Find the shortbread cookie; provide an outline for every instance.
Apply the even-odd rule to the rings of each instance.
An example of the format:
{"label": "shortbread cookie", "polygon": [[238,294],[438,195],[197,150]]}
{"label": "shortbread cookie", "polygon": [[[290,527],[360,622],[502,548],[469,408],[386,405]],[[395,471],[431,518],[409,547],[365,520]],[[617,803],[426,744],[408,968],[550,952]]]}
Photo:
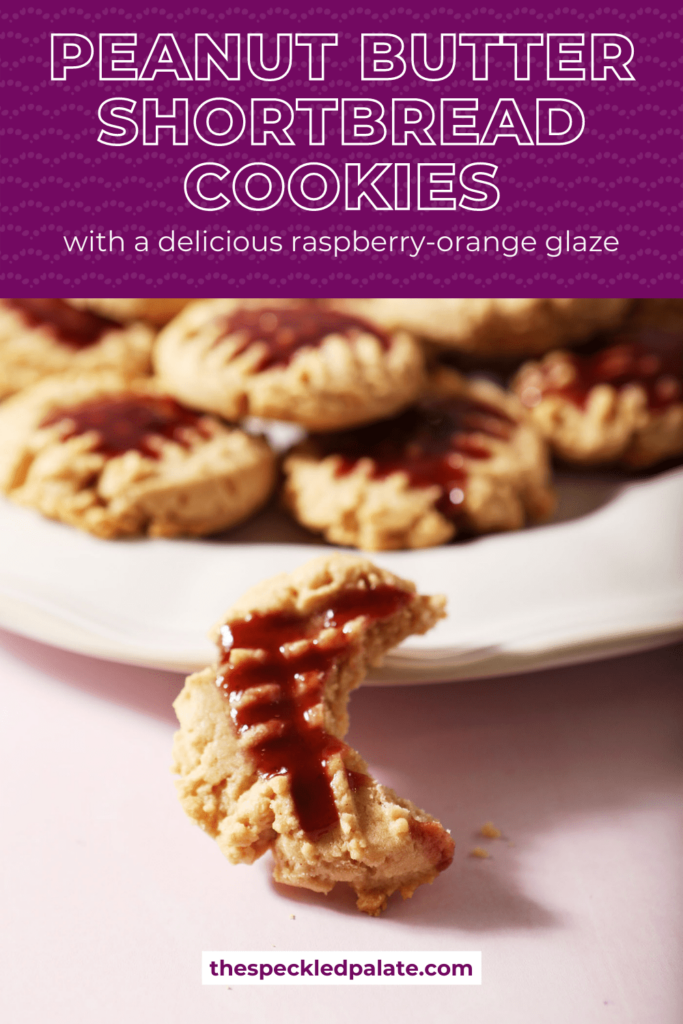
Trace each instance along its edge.
{"label": "shortbread cookie", "polygon": [[89,374],[63,374],[46,379],[10,399],[0,407],[0,490],[18,503],[101,537],[203,535],[223,530],[248,517],[266,501],[274,482],[275,460],[267,444],[211,417],[190,411],[159,391],[152,381],[131,382],[109,371]]}
{"label": "shortbread cookie", "polygon": [[325,893],[338,882],[347,882],[356,892],[360,909],[376,916],[396,889],[407,897],[451,864],[454,842],[439,822],[373,779],[364,760],[342,740],[348,728],[347,697],[388,650],[411,634],[427,632],[444,613],[444,598],[417,596],[414,585],[357,557],[331,555],[313,560],[291,574],[282,574],[249,590],[214,631],[219,647],[219,664],[189,677],[175,705],[181,727],[175,738],[174,755],[180,800],[187,814],[211,835],[230,862],[251,863],[270,848],[275,862],[275,880]]}
{"label": "shortbread cookie", "polygon": [[72,368],[82,370],[112,369],[129,376],[139,376],[150,371],[153,332],[148,326],[137,323],[124,328],[119,323],[91,312],[73,309],[63,299],[0,299],[0,399],[16,392],[51,374]]}
{"label": "shortbread cookie", "polygon": [[631,299],[581,299],[495,298],[483,299],[449,298],[360,299],[343,300],[344,307],[372,317],[388,328],[401,327],[443,347],[484,355],[530,355],[545,352],[562,344],[578,343],[597,331],[615,327],[626,313]]}
{"label": "shortbread cookie", "polygon": [[284,501],[300,523],[334,543],[372,550],[426,547],[446,542],[456,535],[515,529],[548,515],[554,506],[546,447],[516,398],[484,380],[469,381],[453,371],[441,368],[434,374],[429,392],[418,404],[394,418],[336,435],[312,437],[294,449],[285,461]]}
{"label": "shortbread cookie", "polygon": [[533,362],[523,365],[513,383],[514,389],[555,452],[564,459],[578,464],[593,465],[619,462],[630,467],[643,468],[683,452],[683,335],[677,336],[644,332],[636,338],[628,336],[592,354],[582,355],[561,351],[550,353],[539,363]]}
{"label": "shortbread cookie", "polygon": [[312,430],[334,430],[389,415],[410,403],[424,386],[423,357],[418,343],[404,331],[387,333],[364,319],[320,307],[306,300],[252,300],[220,299],[195,302],[161,332],[155,352],[156,367],[165,388],[184,403],[234,419],[249,415],[296,422]]}
{"label": "shortbread cookie", "polygon": [[122,323],[127,323],[137,320],[145,320],[156,325],[166,324],[188,304],[189,299],[150,298],[76,298],[64,300],[76,308],[89,310]]}

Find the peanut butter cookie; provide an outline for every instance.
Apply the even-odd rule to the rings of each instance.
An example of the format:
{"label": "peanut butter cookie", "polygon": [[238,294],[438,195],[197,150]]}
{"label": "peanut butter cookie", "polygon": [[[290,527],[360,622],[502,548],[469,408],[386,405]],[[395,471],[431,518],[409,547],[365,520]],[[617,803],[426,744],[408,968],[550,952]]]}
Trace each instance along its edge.
{"label": "peanut butter cookie", "polygon": [[529,410],[535,423],[556,454],[568,461],[582,465],[599,465],[619,462],[628,467],[644,468],[683,453],[683,336],[644,331],[636,336],[627,335],[589,355],[559,351],[547,354],[542,361],[524,364],[512,384],[522,402]]}
{"label": "peanut butter cookie", "polygon": [[546,445],[515,397],[485,380],[469,381],[453,371],[442,368],[434,373],[427,396],[399,416],[342,434],[314,436],[293,449],[285,461],[284,501],[299,522],[335,543],[373,550],[426,547],[444,543],[457,535],[514,529],[547,516],[554,507]]}
{"label": "peanut butter cookie", "polygon": [[391,414],[409,404],[424,386],[423,355],[418,343],[404,331],[387,332],[366,320],[303,300],[252,300],[220,299],[195,302],[161,332],[155,352],[156,368],[166,390],[187,404],[234,419],[249,415],[295,422],[309,429],[325,431],[363,423]]}
{"label": "peanut butter cookie", "polygon": [[378,915],[394,890],[409,898],[420,884],[432,881],[452,860],[454,842],[439,822],[373,779],[363,758],[342,740],[348,728],[347,703],[349,693],[360,684],[369,666],[378,664],[385,652],[411,634],[427,632],[443,614],[444,598],[419,596],[413,585],[357,557],[333,555],[313,560],[292,573],[278,576],[249,590],[215,629],[220,658],[215,666],[189,677],[175,705],[181,728],[175,737],[174,754],[180,800],[187,814],[209,834],[232,863],[251,863],[270,849],[273,855],[275,880],[325,893],[338,882],[349,883],[357,894],[359,910]]}
{"label": "peanut butter cookie", "polygon": [[18,503],[101,537],[202,535],[224,530],[247,517],[265,502],[274,484],[275,459],[266,442],[210,417],[188,410],[160,391],[151,380],[132,382],[108,371],[86,374],[55,375],[9,399],[0,408],[0,490]]}
{"label": "peanut butter cookie", "polygon": [[150,372],[153,331],[141,322],[124,327],[118,322],[90,311],[74,309],[62,299],[0,299],[0,399],[12,394],[51,374],[71,369],[86,370],[111,369],[130,376],[138,376]]}

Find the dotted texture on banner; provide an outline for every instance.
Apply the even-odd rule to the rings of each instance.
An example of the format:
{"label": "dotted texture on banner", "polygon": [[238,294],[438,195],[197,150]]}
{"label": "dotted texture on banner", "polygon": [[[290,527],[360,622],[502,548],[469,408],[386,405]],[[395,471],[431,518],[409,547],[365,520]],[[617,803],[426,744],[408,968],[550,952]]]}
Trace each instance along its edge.
{"label": "dotted texture on banner", "polygon": [[[0,295],[261,295],[680,296],[681,286],[681,83],[683,10],[635,5],[531,7],[503,4],[471,8],[374,4],[373,8],[253,5],[209,8],[181,4],[135,5],[127,3],[98,9],[50,3],[0,12],[4,114],[0,129]],[[438,108],[441,97],[477,97],[483,126],[500,98],[514,98],[533,136],[537,97],[564,98],[579,104],[587,119],[583,136],[566,147],[521,146],[508,137],[491,146],[341,146],[338,114],[333,114],[325,146],[308,146],[307,115],[298,115],[292,130],[295,146],[250,146],[249,127],[234,145],[216,148],[201,141],[191,126],[195,108],[213,96],[228,96],[249,112],[251,97],[276,97],[294,104],[297,97],[373,97],[390,110],[392,99],[420,97]],[[490,49],[488,81],[472,81],[471,51],[459,46],[455,72],[444,82],[422,81],[411,72],[394,82],[361,81],[360,38],[361,32],[427,33],[436,58],[438,32],[513,33],[621,33],[635,45],[634,81],[546,81],[544,48],[533,54],[530,81],[515,81],[511,47]],[[193,69],[195,33],[207,32],[220,42],[225,32],[264,32],[267,60],[272,60],[277,32],[337,32],[340,45],[327,53],[325,82],[308,82],[308,50],[297,46],[290,76],[278,82],[255,81],[243,60],[241,80],[180,81],[164,72],[151,81],[98,81],[97,34],[136,33],[142,60],[159,32],[171,32]],[[500,202],[488,212],[361,209],[343,210],[344,163],[410,163],[413,179],[419,162],[455,164],[456,170],[478,160],[496,164]],[[249,162],[268,161],[287,179],[296,166],[312,161],[326,163],[342,178],[341,197],[327,209],[308,213],[286,196],[274,209],[256,213],[232,204],[214,213],[193,208],[182,187],[190,167],[215,160],[234,170]],[[188,98],[190,129],[186,146],[172,146],[170,131],[161,131],[159,145],[104,146],[98,141],[100,104],[113,97],[158,99],[160,112],[170,113],[173,98]],[[95,43],[95,58],[88,67],[67,72],[66,81],[50,81],[50,33],[84,33]],[[320,236],[349,239],[349,251],[321,252]],[[576,251],[576,236],[600,240],[594,252]],[[520,250],[524,236],[536,239],[534,252]],[[616,251],[604,251],[602,239],[618,238]],[[216,252],[203,251],[204,238],[216,238]],[[68,250],[65,241],[77,237],[86,248]],[[135,251],[135,239],[148,239],[148,252]],[[191,238],[191,251],[180,251],[178,239]],[[390,247],[391,237],[417,240]]]}

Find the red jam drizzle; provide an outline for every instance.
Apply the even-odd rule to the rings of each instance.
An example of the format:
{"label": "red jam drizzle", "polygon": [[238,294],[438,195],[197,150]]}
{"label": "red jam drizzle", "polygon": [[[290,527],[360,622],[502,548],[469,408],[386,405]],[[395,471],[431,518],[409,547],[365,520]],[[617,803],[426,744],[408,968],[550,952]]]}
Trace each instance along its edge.
{"label": "red jam drizzle", "polygon": [[575,374],[572,380],[564,386],[553,387],[551,383],[542,385],[542,394],[553,393],[561,394],[580,408],[585,408],[590,390],[596,385],[606,383],[618,390],[635,383],[640,385],[646,393],[648,408],[653,411],[661,411],[674,403],[683,400],[683,337],[659,335],[653,333],[640,340],[624,340],[589,355],[572,354],[570,358]]}
{"label": "red jam drizzle", "polygon": [[208,437],[201,415],[184,408],[173,399],[165,396],[114,395],[94,400],[76,406],[55,410],[39,426],[46,427],[61,423],[65,424],[64,440],[95,430],[99,436],[95,451],[109,458],[134,450],[152,459],[158,459],[161,453],[153,438],[164,438],[189,448],[188,428]]}
{"label": "red jam drizzle", "polygon": [[383,349],[389,349],[390,338],[376,327],[361,319],[338,312],[312,308],[292,308],[275,306],[260,309],[240,308],[231,316],[223,319],[222,324],[224,333],[220,338],[239,332],[242,336],[231,358],[238,356],[256,342],[265,347],[255,369],[262,371],[277,366],[287,366],[298,350],[308,347],[318,347],[330,334],[340,334],[348,338],[356,332],[368,333],[378,339]]}
{"label": "red jam drizzle", "polygon": [[[371,589],[355,589],[342,592],[321,610],[309,616],[280,612],[252,614],[221,629],[221,666],[217,682],[229,702],[231,718],[239,735],[247,737],[252,727],[266,725],[268,731],[258,730],[249,748],[259,775],[265,778],[288,774],[297,817],[302,829],[311,839],[318,839],[339,821],[327,767],[330,756],[346,748],[345,743],[327,732],[319,721],[325,681],[336,661],[348,651],[353,641],[342,629],[346,624],[361,616],[372,622],[389,617],[412,601],[411,593],[390,585],[382,585]],[[230,659],[230,652],[237,649],[259,650],[259,658]],[[367,776],[350,772],[352,791]],[[302,639],[308,641],[296,654],[286,646]],[[325,636],[322,631],[339,626],[339,633]]]}
{"label": "red jam drizzle", "polygon": [[317,440],[325,454],[336,454],[342,457],[336,473],[341,477],[352,471],[361,458],[369,458],[373,460],[372,477],[382,479],[399,470],[408,476],[411,486],[420,488],[439,485],[442,493],[436,507],[447,518],[455,519],[460,516],[467,476],[464,459],[489,459],[492,451],[482,442],[481,435],[508,441],[516,423],[499,409],[487,403],[457,398],[429,398],[394,418]]}
{"label": "red jam drizzle", "polygon": [[442,871],[449,867],[453,859],[455,844],[448,832],[437,821],[427,822],[421,822],[416,819],[410,819],[410,834],[417,841],[421,843],[429,860],[433,862],[438,871]]}
{"label": "red jam drizzle", "polygon": [[77,349],[87,347],[95,343],[107,332],[123,329],[121,324],[87,310],[81,310],[70,306],[61,299],[9,299],[4,301],[22,316],[27,326],[46,328],[61,342]]}

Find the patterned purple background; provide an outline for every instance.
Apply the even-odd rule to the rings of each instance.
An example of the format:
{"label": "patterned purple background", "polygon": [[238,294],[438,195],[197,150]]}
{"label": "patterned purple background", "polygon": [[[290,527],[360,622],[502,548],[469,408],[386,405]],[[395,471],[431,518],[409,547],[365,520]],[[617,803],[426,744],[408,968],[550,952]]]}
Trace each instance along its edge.
{"label": "patterned purple background", "polygon": [[[3,296],[62,295],[368,295],[491,295],[681,296],[681,35],[683,7],[601,6],[579,0],[568,6],[529,7],[502,3],[473,8],[383,4],[335,9],[305,4],[201,7],[169,2],[156,7],[124,1],[99,10],[48,3],[0,12],[3,88],[1,207],[0,292]],[[325,146],[312,148],[298,135],[296,147],[250,147],[244,138],[229,148],[208,147],[191,133],[187,147],[173,147],[168,137],[157,147],[106,147],[98,143],[98,105],[109,96],[158,97],[163,108],[174,96],[189,97],[191,111],[207,97],[230,96],[248,108],[250,97],[372,96],[389,106],[392,96],[422,97],[437,105],[440,96],[479,97],[481,109],[491,112],[498,97],[515,97],[532,130],[535,97],[565,97],[579,103],[586,116],[586,131],[576,143],[562,148],[519,147],[509,138],[492,147],[341,147],[333,133]],[[192,166],[208,159],[235,168],[255,160],[268,160],[287,176],[294,166],[316,159],[339,169],[344,162],[494,162],[502,201],[490,212],[344,211],[341,201],[326,211],[306,214],[287,199],[269,212],[253,213],[233,205],[215,214],[192,209],[183,195],[183,177]],[[81,32],[96,41],[97,32],[138,32],[139,52],[147,52],[157,32],[172,32],[190,58],[194,33],[255,32],[338,32],[340,46],[328,57],[326,82],[307,82],[307,51],[296,47],[293,71],[284,82],[255,82],[243,66],[242,81],[178,82],[168,74],[149,82],[99,82],[96,62],[58,82],[49,81],[49,32]],[[513,81],[511,49],[494,49],[488,81],[472,81],[469,51],[460,49],[455,74],[443,83],[422,82],[409,72],[402,80],[385,83],[360,81],[359,39],[361,32],[394,32],[407,39],[412,32],[615,32],[627,35],[635,44],[634,81],[545,82],[545,61],[535,56],[530,82]],[[534,235],[541,243],[536,254],[441,254],[425,245],[418,259],[405,254],[291,255],[288,240],[293,235],[352,235],[354,231],[370,236]],[[163,234],[190,235],[206,229],[215,234],[284,236],[284,251],[270,254],[159,253],[156,242]],[[618,253],[546,255],[543,239],[566,233],[619,237]],[[62,237],[91,232],[124,236],[126,252],[68,254]],[[134,253],[133,238],[148,235],[150,253]]]}

